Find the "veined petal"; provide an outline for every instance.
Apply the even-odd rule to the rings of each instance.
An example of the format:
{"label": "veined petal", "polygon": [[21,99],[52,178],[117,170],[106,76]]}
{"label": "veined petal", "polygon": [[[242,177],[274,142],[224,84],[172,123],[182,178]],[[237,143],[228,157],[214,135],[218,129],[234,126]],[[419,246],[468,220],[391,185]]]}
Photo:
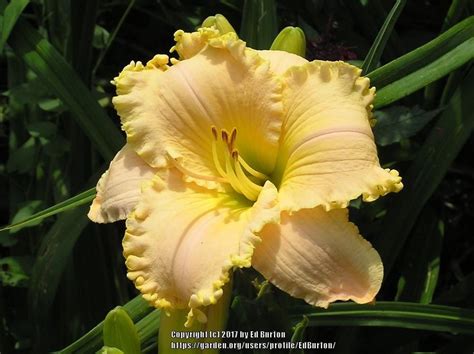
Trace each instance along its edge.
{"label": "veined petal", "polygon": [[96,196],[92,203],[88,216],[93,221],[99,223],[107,223],[125,219],[129,213],[136,205],[140,196],[141,186],[144,181],[151,180],[157,171],[147,164],[126,144],[116,155],[110,164],[109,168],[102,176],[99,180],[96,188],[97,192]]}
{"label": "veined petal", "polygon": [[233,267],[249,267],[255,242],[260,240],[255,234],[268,222],[279,222],[279,213],[276,188],[268,181],[258,199],[253,206],[247,201],[236,194],[219,193],[182,181],[182,175],[172,169],[166,181],[156,177],[149,188],[145,190],[138,205],[127,221],[127,228],[123,244],[129,279],[133,280],[145,299],[155,306],[162,308],[191,308],[188,317],[188,325],[196,316],[201,322],[205,321],[205,315],[200,307],[215,303],[222,294],[222,287],[228,280],[228,272]]}
{"label": "veined petal", "polygon": [[271,70],[277,74],[280,75],[284,74],[288,69],[294,66],[299,66],[308,63],[308,60],[302,57],[295,54],[283,51],[277,50],[259,50],[258,52],[260,56],[269,61]]}
{"label": "veined petal", "polygon": [[338,209],[327,212],[319,207],[314,209],[304,209],[290,215],[286,212],[282,213],[280,225],[267,225],[259,234],[262,239],[261,243],[256,247],[252,261],[252,265],[270,281],[278,287],[295,297],[300,298],[313,305],[323,307],[336,300],[352,300],[358,303],[366,303],[372,301],[380,288],[383,277],[383,266],[378,254],[369,243],[360,236],[357,227],[348,221],[348,209]]}
{"label": "veined petal", "polygon": [[284,94],[285,116],[282,128],[281,145],[274,179],[279,186],[282,209],[291,211],[323,205],[326,210],[334,208],[346,207],[349,201],[361,195],[365,201],[371,201],[390,192],[398,192],[403,186],[396,170],[384,170],[380,166],[370,124],[372,104],[375,92],[375,88],[369,88],[370,83],[368,78],[360,77],[360,69],[342,62],[314,61],[304,65],[291,67],[284,76],[287,85]]}
{"label": "veined petal", "polygon": [[[212,154],[212,145],[213,141],[212,126],[230,132],[236,127],[237,135],[235,146],[241,156],[254,168],[263,173],[272,172],[276,159],[282,118],[281,83],[278,77],[270,71],[268,62],[259,56],[256,52],[245,48],[245,43],[239,40],[233,40],[225,35],[211,39],[199,53],[166,69],[140,66],[123,71],[116,80],[118,96],[113,98],[113,102],[119,114],[130,144],[140,156],[152,166],[157,168],[167,165],[167,156],[171,156],[181,166],[183,171],[192,171],[187,176],[187,180],[209,188],[218,188],[219,184],[213,180],[212,176],[219,176]],[[206,177],[201,179],[192,175]]]}

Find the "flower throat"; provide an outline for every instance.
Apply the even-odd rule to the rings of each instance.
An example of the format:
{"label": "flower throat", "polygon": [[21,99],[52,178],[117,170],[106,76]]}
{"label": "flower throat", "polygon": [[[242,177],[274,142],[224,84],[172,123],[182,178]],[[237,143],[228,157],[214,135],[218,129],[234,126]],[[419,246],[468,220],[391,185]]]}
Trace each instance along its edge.
{"label": "flower throat", "polygon": [[256,201],[262,189],[264,182],[270,178],[268,176],[256,170],[249,165],[239,153],[235,145],[237,134],[237,129],[233,128],[230,134],[226,129],[221,129],[220,134],[215,126],[211,126],[212,138],[212,153],[213,161],[219,176],[207,176],[196,173],[184,167],[177,158],[173,158],[168,154],[169,159],[177,169],[186,175],[198,179],[230,184],[236,192],[243,195],[250,201]]}
{"label": "flower throat", "polygon": [[221,130],[219,135],[216,127],[212,125],[211,129],[213,137],[212,148],[213,161],[218,172],[224,181],[230,184],[235,191],[243,195],[248,199],[252,201],[256,200],[262,188],[263,184],[269,177],[252,168],[242,157],[235,146],[235,142],[237,137],[237,129],[233,128],[230,134],[224,129]]}

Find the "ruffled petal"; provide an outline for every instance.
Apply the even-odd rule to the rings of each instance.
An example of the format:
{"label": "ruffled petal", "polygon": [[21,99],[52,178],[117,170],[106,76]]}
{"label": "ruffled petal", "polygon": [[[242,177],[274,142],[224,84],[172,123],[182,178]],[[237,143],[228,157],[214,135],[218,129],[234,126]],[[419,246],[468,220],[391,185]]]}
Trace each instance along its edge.
{"label": "ruffled petal", "polygon": [[151,180],[157,171],[147,164],[126,144],[116,155],[111,162],[108,170],[101,176],[96,187],[97,193],[95,198],[92,203],[88,216],[93,221],[99,223],[108,223],[125,219],[129,213],[136,205],[140,196],[141,184],[145,181]]}
{"label": "ruffled petal", "polygon": [[210,40],[201,51],[190,58],[179,62],[172,66],[135,65],[127,68],[115,79],[118,96],[113,98],[113,102],[120,116],[129,143],[142,158],[152,166],[157,168],[167,165],[170,159],[187,175],[187,181],[193,181],[208,188],[220,188],[215,179],[219,174],[213,159],[212,146],[214,139],[212,129],[213,125],[218,131],[224,129],[230,133],[235,127],[237,132],[235,146],[241,156],[254,168],[263,173],[272,172],[275,163],[282,120],[281,83],[277,76],[270,71],[268,61],[264,60],[254,51],[246,49],[244,42],[224,35]]}
{"label": "ruffled petal", "polygon": [[259,55],[270,62],[270,69],[277,74],[280,75],[284,74],[288,69],[294,66],[300,66],[308,63],[308,60],[302,57],[295,54],[277,50],[258,50]]}
{"label": "ruffled petal", "polygon": [[276,188],[268,181],[253,207],[249,202],[235,194],[218,193],[183,181],[180,173],[172,170],[166,180],[155,178],[148,189],[145,189],[138,205],[127,221],[127,228],[123,244],[129,279],[133,280],[145,299],[155,306],[164,309],[189,307],[188,324],[196,317],[202,322],[206,320],[204,312],[200,308],[216,302],[222,294],[222,287],[228,280],[228,272],[233,267],[249,267],[255,242],[260,239],[255,235],[267,222],[279,222],[279,213]]}
{"label": "ruffled petal", "polygon": [[304,65],[291,67],[284,76],[287,85],[284,93],[285,115],[282,129],[281,146],[273,179],[279,187],[282,209],[292,211],[321,205],[327,210],[346,207],[349,201],[361,195],[365,201],[371,201],[390,192],[397,192],[403,187],[397,171],[381,169],[370,124],[372,104],[375,92],[375,88],[369,88],[370,83],[368,78],[360,77],[360,69],[342,62],[314,61]]}
{"label": "ruffled petal", "polygon": [[300,298],[313,305],[326,308],[328,304],[337,300],[352,300],[358,303],[366,303],[372,301],[380,288],[383,277],[383,266],[377,252],[372,248],[371,244],[360,236],[357,227],[348,221],[348,209],[338,209],[327,212],[320,208],[301,210],[291,215],[286,212],[282,213],[280,225],[267,225],[259,234],[262,239],[261,243],[256,247],[252,261],[253,267],[279,288],[295,297]]}
{"label": "ruffled petal", "polygon": [[176,31],[174,35],[174,39],[177,43],[171,48],[170,52],[177,51],[181,60],[188,59],[197,54],[205,48],[211,39],[222,37],[221,40],[237,40],[238,38],[236,34],[231,32],[221,35],[218,29],[214,27],[201,27],[195,32],[188,33],[181,30]]}

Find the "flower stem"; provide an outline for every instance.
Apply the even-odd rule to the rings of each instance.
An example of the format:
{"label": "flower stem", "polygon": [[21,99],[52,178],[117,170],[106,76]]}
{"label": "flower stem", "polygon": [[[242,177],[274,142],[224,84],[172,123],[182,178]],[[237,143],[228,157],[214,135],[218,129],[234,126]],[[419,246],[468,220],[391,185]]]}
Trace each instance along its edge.
{"label": "flower stem", "polygon": [[[225,330],[227,323],[232,291],[232,276],[231,279],[223,288],[223,295],[215,305],[211,305],[204,309],[207,316],[207,323],[200,323],[196,319],[190,327],[184,327],[187,317],[188,309],[178,309],[170,310],[168,315],[163,313],[161,317],[158,339],[158,348],[160,354],[166,354],[170,353],[175,354],[181,353],[192,354],[218,354],[220,349],[209,349],[210,343],[221,342],[220,335],[215,335],[220,331]],[[189,334],[189,338],[186,338],[186,332],[194,332]]]}

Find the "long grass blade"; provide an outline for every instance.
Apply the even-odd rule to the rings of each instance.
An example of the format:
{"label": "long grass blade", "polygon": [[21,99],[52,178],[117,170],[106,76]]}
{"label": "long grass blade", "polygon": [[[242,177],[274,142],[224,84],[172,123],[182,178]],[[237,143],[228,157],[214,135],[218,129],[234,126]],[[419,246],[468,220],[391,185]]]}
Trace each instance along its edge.
{"label": "long grass blade", "polygon": [[405,301],[418,302],[426,304],[431,303],[437,283],[440,267],[440,256],[442,249],[444,230],[443,224],[433,209],[428,204],[421,214],[411,235],[404,252],[401,270],[401,277],[398,283],[398,292],[395,300],[400,301]]}
{"label": "long grass blade", "polygon": [[13,224],[0,228],[0,232],[8,230],[16,231],[24,227],[32,226],[36,226],[38,223],[40,221],[51,216],[55,215],[88,203],[92,201],[95,196],[96,192],[95,187],[83,192],[75,196],[53,206],[36,213],[25,219]]}
{"label": "long grass blade", "polygon": [[351,303],[339,303],[333,304],[327,309],[319,309],[308,307],[296,311],[292,313],[292,320],[299,320],[303,314],[310,320],[308,326],[374,326],[393,327],[446,332],[459,333],[474,334],[474,311],[464,308],[403,302],[378,302],[374,305],[363,305]]}
{"label": "long grass blade", "polygon": [[[55,353],[61,354],[82,353],[92,353],[98,350],[102,346],[103,320],[83,336],[72,343],[67,347]],[[123,307],[127,312],[133,322],[137,323],[137,331],[142,342],[145,337],[147,337],[148,326],[144,325],[147,323],[140,321],[152,312],[154,313],[159,311],[150,307],[140,294],[127,303]],[[152,317],[155,318],[156,314]]]}
{"label": "long grass blade", "polygon": [[240,36],[247,42],[250,47],[257,49],[269,49],[277,34],[278,28],[276,10],[276,4],[275,0],[245,0],[244,4]]}
{"label": "long grass blade", "polygon": [[415,223],[420,212],[443,178],[452,162],[474,129],[474,121],[473,117],[474,107],[474,70],[471,70],[453,96],[418,153],[416,158],[404,176],[404,182],[405,188],[397,195],[393,197],[393,202],[382,222],[384,232],[379,232],[372,242],[381,255],[384,263],[385,274],[388,275],[411,230]]}
{"label": "long grass blade", "polygon": [[379,89],[410,74],[432,62],[454,49],[464,42],[474,37],[474,15],[460,22],[436,38],[422,46],[396,59],[373,71],[367,75],[371,79],[371,83]]}
{"label": "long grass blade", "polygon": [[474,38],[471,38],[450,51],[428,65],[384,87],[378,91],[374,105],[378,109],[409,95],[455,70],[474,58]]}
{"label": "long grass blade", "polygon": [[29,3],[29,0],[12,0],[5,8],[3,14],[3,18],[1,22],[0,49],[0,53],[3,52],[4,46],[13,28],[23,11]]}
{"label": "long grass blade", "polygon": [[70,260],[72,250],[77,240],[89,222],[86,215],[88,206],[81,206],[62,214],[42,240],[34,266],[30,281],[29,294],[29,303],[30,311],[33,315],[33,319],[35,336],[35,345],[40,350],[45,350],[49,339],[43,335],[50,324],[48,318],[60,280],[68,261]]}
{"label": "long grass blade", "polygon": [[124,143],[123,139],[119,131],[71,67],[49,42],[44,38],[26,22],[20,19],[11,34],[9,42],[14,51],[38,76],[51,91],[57,95],[69,109],[83,130],[97,149],[106,160],[111,160]]}
{"label": "long grass blade", "polygon": [[388,40],[393,30],[394,26],[398,19],[406,3],[406,0],[397,0],[384,22],[383,24],[362,65],[362,71],[364,74],[368,73],[372,71],[376,68],[384,50]]}
{"label": "long grass blade", "polygon": [[92,76],[94,77],[98,68],[99,68],[107,52],[114,40],[118,32],[122,26],[129,13],[135,4],[136,0],[131,0],[128,5],[120,19],[117,25],[111,34],[104,49],[101,52],[93,68],[92,72]]}

